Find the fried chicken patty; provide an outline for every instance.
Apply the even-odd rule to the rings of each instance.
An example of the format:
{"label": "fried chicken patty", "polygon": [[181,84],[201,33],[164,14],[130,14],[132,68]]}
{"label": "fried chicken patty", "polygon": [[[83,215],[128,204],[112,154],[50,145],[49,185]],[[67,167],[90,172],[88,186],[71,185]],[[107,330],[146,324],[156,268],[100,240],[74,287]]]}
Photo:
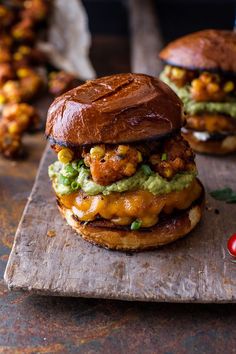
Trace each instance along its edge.
{"label": "fried chicken patty", "polygon": [[142,156],[140,152],[135,148],[131,146],[127,145],[119,145],[115,147],[111,147],[103,145],[99,145],[90,149],[90,153],[83,153],[84,161],[85,163],[90,169],[93,181],[101,185],[105,186],[123,178],[132,176],[137,170],[138,163],[142,161]]}
{"label": "fried chicken patty", "polygon": [[182,171],[195,171],[194,154],[186,141],[179,135],[176,136],[166,139],[161,143],[150,142],[142,145],[117,145],[113,146],[109,145],[98,145],[91,148],[89,152],[84,151],[82,154],[85,163],[90,169],[93,181],[101,185],[106,186],[123,178],[132,176],[136,171],[140,163],[147,163],[153,171],[157,172],[163,177],[169,179],[173,178],[174,175]]}
{"label": "fried chicken patty", "polygon": [[194,160],[194,154],[187,141],[183,139],[180,135],[174,137],[169,139],[166,139],[160,148],[161,150],[154,153],[150,156],[149,160],[155,172],[157,172],[163,177],[169,179],[173,178],[175,174],[176,174],[182,171],[194,171],[196,168]]}
{"label": "fried chicken patty", "polygon": [[187,119],[187,123],[186,127],[197,131],[206,131],[210,133],[227,132],[236,132],[236,122],[235,118],[221,114],[213,114],[205,113],[207,114],[195,115],[190,115]]}
{"label": "fried chicken patty", "polygon": [[235,96],[236,92],[236,84],[234,76],[229,77],[224,75],[210,72],[200,72],[197,70],[190,70],[172,66],[166,65],[164,69],[165,76],[169,78],[177,87],[181,88],[187,85],[189,86],[192,97],[195,101],[213,101],[211,102],[225,101],[229,94]]}

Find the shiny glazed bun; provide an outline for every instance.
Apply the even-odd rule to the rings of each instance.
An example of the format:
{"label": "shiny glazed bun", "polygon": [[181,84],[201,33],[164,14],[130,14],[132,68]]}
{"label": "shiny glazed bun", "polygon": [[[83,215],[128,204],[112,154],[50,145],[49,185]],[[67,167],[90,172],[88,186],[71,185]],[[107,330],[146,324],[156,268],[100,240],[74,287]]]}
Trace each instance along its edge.
{"label": "shiny glazed bun", "polygon": [[211,140],[211,139],[204,141],[200,140],[195,136],[194,135],[194,131],[186,130],[182,131],[182,136],[188,141],[191,146],[193,150],[199,153],[205,154],[224,155],[234,153],[236,152],[236,135],[230,135],[226,136],[220,140]]}
{"label": "shiny glazed bun", "polygon": [[123,143],[155,138],[167,135],[181,128],[182,124],[182,105],[181,101],[173,91],[164,83],[158,79],[144,74],[134,74],[129,73],[109,76],[87,82],[57,98],[52,104],[49,110],[48,115],[46,129],[46,136],[54,143],[66,146],[73,146],[102,143]]}
{"label": "shiny glazed bun", "polygon": [[229,72],[236,72],[236,32],[224,30],[205,30],[187,35],[172,42],[161,51],[159,55],[162,60],[171,65],[182,67],[189,69],[219,70]]}

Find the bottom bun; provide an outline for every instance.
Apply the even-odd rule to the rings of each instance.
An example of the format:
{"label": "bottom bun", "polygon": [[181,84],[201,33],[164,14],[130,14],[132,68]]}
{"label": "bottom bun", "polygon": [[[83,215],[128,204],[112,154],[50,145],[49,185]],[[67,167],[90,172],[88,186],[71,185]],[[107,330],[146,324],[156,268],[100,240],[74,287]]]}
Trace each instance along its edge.
{"label": "bottom bun", "polygon": [[137,231],[132,231],[128,228],[115,225],[108,221],[104,220],[99,220],[87,223],[81,222],[78,219],[73,213],[71,209],[66,209],[58,200],[58,206],[61,213],[66,219],[68,224],[86,240],[93,244],[114,250],[125,251],[140,251],[149,249],[153,249],[172,242],[184,236],[194,229],[201,219],[204,205],[204,189],[201,198],[196,202],[187,210],[179,212],[163,217],[155,226],[148,228],[144,228]]}
{"label": "bottom bun", "polygon": [[209,139],[205,141],[201,140],[200,140],[195,136],[193,131],[191,131],[184,129],[184,131],[182,131],[182,135],[189,143],[192,149],[196,152],[207,154],[222,155],[228,154],[236,152],[236,135],[231,135],[224,137],[223,138],[219,140]]}

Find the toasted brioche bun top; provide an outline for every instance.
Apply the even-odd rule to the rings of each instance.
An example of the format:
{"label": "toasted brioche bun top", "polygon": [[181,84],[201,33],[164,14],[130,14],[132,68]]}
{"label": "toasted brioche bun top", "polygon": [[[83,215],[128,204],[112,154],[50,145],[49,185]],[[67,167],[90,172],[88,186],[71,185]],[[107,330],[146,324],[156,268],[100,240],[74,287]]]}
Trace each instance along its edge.
{"label": "toasted brioche bun top", "polygon": [[159,55],[162,60],[171,65],[192,69],[216,70],[226,72],[232,72],[236,73],[236,33],[232,31],[222,30],[205,30],[187,35],[172,42],[161,51]]}
{"label": "toasted brioche bun top", "polygon": [[57,98],[49,108],[46,127],[46,135],[54,143],[67,146],[74,146],[99,143],[113,143],[132,142],[147,139],[157,138],[171,133],[176,130],[180,129],[182,122],[182,105],[181,101],[173,91],[165,84],[156,78],[142,74],[134,74],[129,73],[109,76],[90,81],[72,90]]}

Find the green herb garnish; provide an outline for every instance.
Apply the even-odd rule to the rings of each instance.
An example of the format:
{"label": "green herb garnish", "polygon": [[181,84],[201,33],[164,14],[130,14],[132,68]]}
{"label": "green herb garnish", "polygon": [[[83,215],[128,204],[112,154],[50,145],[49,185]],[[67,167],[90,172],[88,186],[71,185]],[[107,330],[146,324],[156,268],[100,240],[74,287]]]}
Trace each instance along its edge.
{"label": "green herb garnish", "polygon": [[79,173],[76,171],[77,170],[73,168],[71,164],[67,164],[64,168],[66,176],[67,177],[74,177]]}
{"label": "green herb garnish", "polygon": [[69,186],[71,183],[70,179],[66,177],[61,174],[59,174],[59,178],[58,182],[66,186]]}
{"label": "green herb garnish", "polygon": [[210,194],[213,198],[217,200],[224,201],[227,203],[236,203],[236,192],[234,192],[231,188],[227,187],[225,187],[225,188],[212,191]]}
{"label": "green herb garnish", "polygon": [[142,221],[137,219],[136,220],[132,222],[131,226],[131,230],[135,231],[133,230],[137,230],[141,227]]}
{"label": "green herb garnish", "polygon": [[81,160],[74,161],[72,162],[72,166],[75,170],[79,170],[81,166],[85,165],[84,164],[84,162],[81,158]]}
{"label": "green herb garnish", "polygon": [[167,153],[162,153],[161,159],[162,161],[166,161],[167,159]]}
{"label": "green herb garnish", "polygon": [[144,173],[144,174],[148,176],[153,174],[153,172],[149,165],[143,164],[141,165],[141,169]]}
{"label": "green herb garnish", "polygon": [[80,188],[78,187],[80,187],[78,182],[74,181],[71,183],[71,187],[73,191],[74,189],[74,191],[78,189]]}

